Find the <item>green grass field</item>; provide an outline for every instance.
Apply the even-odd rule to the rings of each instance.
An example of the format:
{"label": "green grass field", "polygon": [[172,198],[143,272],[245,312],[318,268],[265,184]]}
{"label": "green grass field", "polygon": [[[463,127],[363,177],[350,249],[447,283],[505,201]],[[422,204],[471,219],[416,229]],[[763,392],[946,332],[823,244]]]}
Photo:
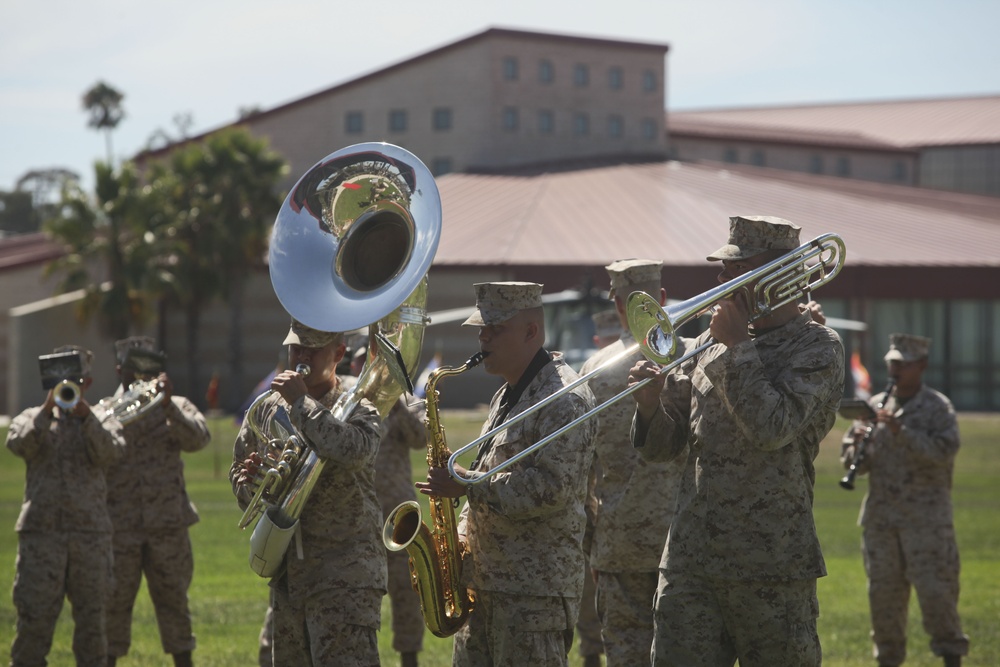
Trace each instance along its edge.
{"label": "green grass field", "polygon": [[[188,491],[200,511],[201,521],[192,528],[196,562],[195,580],[190,595],[198,643],[194,661],[201,667],[244,667],[255,664],[257,638],[267,599],[266,581],[251,573],[246,562],[249,535],[235,528],[239,514],[226,478],[235,431],[231,418],[212,419],[213,442],[206,451],[185,457]],[[1000,433],[1000,415],[962,415],[960,419],[963,443],[956,466],[954,498],[957,531],[962,560],[962,597],[959,610],[972,643],[966,666],[1000,666],[1000,459],[996,448]],[[855,523],[866,483],[862,477],[853,493],[840,488],[836,482],[843,474],[838,462],[839,438],[847,422],[839,422],[823,446],[817,465],[815,514],[830,575],[819,582],[821,613],[819,627],[826,666],[871,665],[865,580],[859,548],[860,530]],[[5,451],[0,473],[0,644],[6,654],[13,636],[15,617],[10,595],[16,552],[16,535],[13,529],[23,493],[24,462]],[[170,657],[163,655],[148,595],[143,588],[136,605],[132,650],[118,665],[171,665]],[[444,412],[450,446],[455,449],[476,437],[483,418],[482,413]],[[911,604],[908,665],[941,665],[940,660],[931,656],[914,599]],[[59,623],[49,663],[57,667],[74,664],[71,651],[72,623],[67,603]],[[427,634],[420,664],[429,667],[451,665],[451,641]],[[392,652],[387,598],[383,599],[382,665],[398,665],[398,657]],[[425,470],[424,453],[413,452],[414,477],[422,477]],[[569,664],[582,665],[575,646]]]}

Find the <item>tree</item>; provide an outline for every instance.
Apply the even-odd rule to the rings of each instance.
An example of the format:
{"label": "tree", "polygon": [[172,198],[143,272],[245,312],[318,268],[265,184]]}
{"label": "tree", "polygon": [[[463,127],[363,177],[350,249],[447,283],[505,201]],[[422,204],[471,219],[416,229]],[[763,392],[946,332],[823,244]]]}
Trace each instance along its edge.
{"label": "tree", "polygon": [[107,165],[113,165],[113,157],[111,133],[126,115],[122,105],[124,94],[100,80],[85,93],[82,100],[84,109],[88,111],[90,115],[88,126],[100,131],[105,131],[107,154]]}
{"label": "tree", "polygon": [[268,148],[265,141],[254,137],[244,128],[224,130],[209,136],[203,141],[180,148],[171,155],[168,167],[155,167],[156,177],[173,179],[163,190],[171,193],[169,207],[175,217],[168,235],[179,244],[175,258],[177,281],[175,295],[185,310],[191,396],[201,395],[197,363],[197,333],[202,309],[216,296],[224,298],[230,307],[229,346],[229,374],[224,405],[233,411],[242,403],[243,369],[243,314],[245,286],[250,273],[264,265],[270,226],[283,200],[276,189],[287,168],[285,161]]}
{"label": "tree", "polygon": [[94,198],[88,196],[74,180],[64,191],[58,215],[45,221],[43,229],[66,247],[66,254],[46,266],[46,274],[62,274],[57,288],[61,293],[81,289],[86,293],[77,311],[83,323],[96,316],[102,332],[117,339],[125,337],[151,318],[154,299],[171,277],[156,269],[154,259],[159,253],[156,234],[150,231],[162,214],[156,191],[143,185],[133,164],[127,162],[117,173],[106,163],[98,162],[95,166],[96,185]]}

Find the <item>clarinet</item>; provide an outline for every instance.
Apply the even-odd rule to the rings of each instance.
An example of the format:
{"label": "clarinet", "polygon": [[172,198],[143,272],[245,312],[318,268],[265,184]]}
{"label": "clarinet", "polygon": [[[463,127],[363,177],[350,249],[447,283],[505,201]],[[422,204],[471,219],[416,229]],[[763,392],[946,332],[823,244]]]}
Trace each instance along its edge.
{"label": "clarinet", "polygon": [[[865,459],[866,453],[866,449],[875,429],[876,423],[872,422],[868,426],[861,442],[857,445],[854,457],[849,467],[847,474],[840,480],[839,485],[846,490],[853,490],[855,487],[855,479],[858,469]],[[881,410],[885,405],[895,386],[895,378],[890,378],[885,390],[882,400],[878,404],[876,410]]]}

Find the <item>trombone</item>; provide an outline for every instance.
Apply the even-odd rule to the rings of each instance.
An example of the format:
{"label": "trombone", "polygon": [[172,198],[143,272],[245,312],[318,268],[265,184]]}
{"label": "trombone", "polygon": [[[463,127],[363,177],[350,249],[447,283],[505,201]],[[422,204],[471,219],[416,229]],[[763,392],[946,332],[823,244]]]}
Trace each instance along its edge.
{"label": "trombone", "polygon": [[662,375],[698,355],[717,342],[711,338],[677,358],[677,330],[719,302],[740,292],[745,294],[751,314],[751,323],[800,298],[831,281],[842,270],[846,256],[846,248],[840,235],[829,233],[817,237],[782,256],[764,265],[701,294],[663,309],[654,298],[644,292],[634,292],[629,295],[626,306],[629,329],[638,342],[609,359],[603,364],[454,452],[448,459],[448,470],[453,479],[465,485],[472,485],[482,482],[542,448],[556,438],[638,390],[652,379],[647,379],[633,385],[488,471],[475,471],[475,477],[465,477],[454,469],[459,457],[532,414],[638,350],[649,360],[661,365],[658,374]]}

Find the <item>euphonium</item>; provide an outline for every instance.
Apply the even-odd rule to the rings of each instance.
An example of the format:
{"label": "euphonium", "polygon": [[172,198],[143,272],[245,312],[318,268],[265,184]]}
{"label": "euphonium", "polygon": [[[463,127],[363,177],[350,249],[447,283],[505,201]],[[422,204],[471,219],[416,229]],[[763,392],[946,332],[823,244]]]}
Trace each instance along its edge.
{"label": "euphonium", "polygon": [[157,378],[147,380],[138,380],[134,382],[119,396],[102,400],[99,404],[104,410],[106,418],[113,416],[123,425],[129,424],[145,414],[154,407],[160,404],[165,396],[159,389]]}
{"label": "euphonium", "polygon": [[[467,549],[466,543],[459,541],[454,506],[449,498],[429,496],[429,508],[432,525],[431,529],[422,522],[419,503],[412,501],[403,502],[390,513],[383,528],[383,542],[390,551],[408,550],[412,585],[419,596],[425,623],[433,635],[444,638],[453,635],[464,625],[475,603],[473,594],[461,585],[462,558]],[[445,432],[439,415],[437,384],[442,377],[460,374],[478,365],[485,356],[478,352],[460,367],[441,367],[432,371],[426,385],[427,462],[430,467],[445,467],[451,454],[446,443]]]}

